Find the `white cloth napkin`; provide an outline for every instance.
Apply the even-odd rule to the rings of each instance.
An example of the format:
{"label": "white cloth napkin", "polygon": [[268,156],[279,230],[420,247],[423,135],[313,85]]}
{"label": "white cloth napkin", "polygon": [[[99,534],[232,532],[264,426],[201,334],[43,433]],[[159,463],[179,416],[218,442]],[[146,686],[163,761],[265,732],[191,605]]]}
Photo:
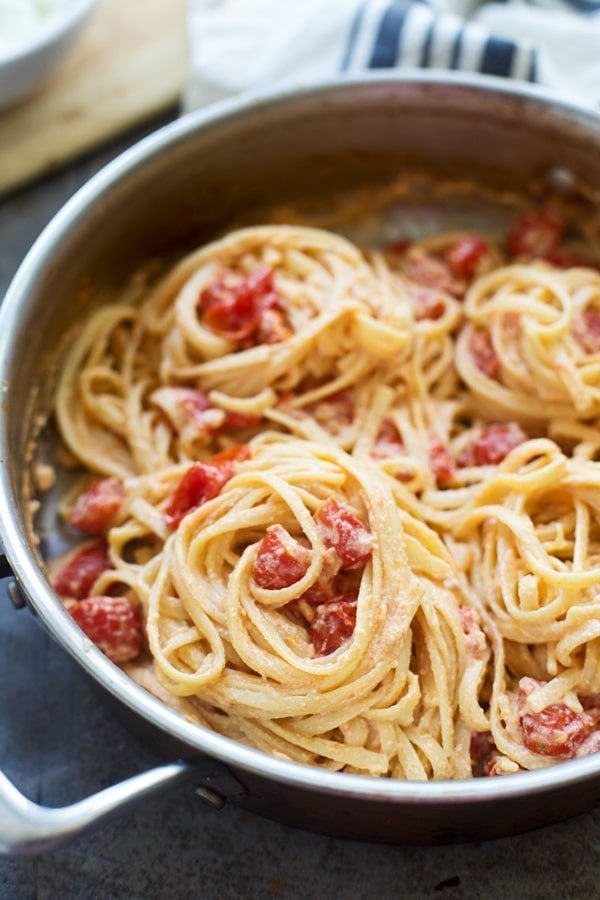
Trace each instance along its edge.
{"label": "white cloth napkin", "polygon": [[188,0],[188,37],[190,53],[190,67],[184,106],[189,110],[241,92],[328,77],[341,72],[355,73],[366,68],[404,68],[451,69],[521,79],[550,87],[565,97],[596,107],[600,106],[600,0],[509,0],[501,3],[476,0],[433,0],[426,2],[403,0]]}

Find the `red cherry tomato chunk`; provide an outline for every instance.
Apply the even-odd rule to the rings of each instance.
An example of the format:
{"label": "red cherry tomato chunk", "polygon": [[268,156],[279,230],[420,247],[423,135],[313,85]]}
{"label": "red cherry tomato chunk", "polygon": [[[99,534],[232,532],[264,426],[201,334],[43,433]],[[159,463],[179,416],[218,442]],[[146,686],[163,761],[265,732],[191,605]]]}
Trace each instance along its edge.
{"label": "red cherry tomato chunk", "polygon": [[[233,412],[215,407],[206,395],[192,389],[182,388],[175,388],[183,393],[180,402],[182,407],[196,424],[201,431],[206,430],[217,432],[246,427],[256,424],[261,420],[257,417]],[[223,419],[221,424],[214,426],[210,421],[210,417],[205,415],[208,410],[220,410],[223,414]]]}
{"label": "red cherry tomato chunk", "polygon": [[480,624],[480,616],[475,608],[464,606],[459,606],[459,613],[464,632],[466,639],[466,647],[470,655],[476,659],[481,659],[485,653],[486,643],[485,635]]}
{"label": "red cherry tomato chunk", "polygon": [[[234,429],[246,427],[256,424],[261,420],[257,417],[227,411],[214,406],[207,395],[191,388],[179,387],[166,387],[158,389],[153,395],[151,399],[164,413],[173,427],[180,433],[188,425],[193,425],[200,434],[207,433],[220,433],[229,429]],[[215,411],[221,415],[215,418]]]}
{"label": "red cherry tomato chunk", "polygon": [[291,337],[292,332],[287,323],[283,314],[279,309],[273,308],[268,308],[263,310],[258,326],[256,339],[256,343],[261,344],[272,344],[281,342]]}
{"label": "red cherry tomato chunk", "polygon": [[351,425],[355,414],[354,401],[350,391],[342,390],[302,407],[297,411],[307,413],[315,417],[319,423],[327,427]]}
{"label": "red cherry tomato chunk", "polygon": [[336,650],[353,634],[356,623],[357,594],[344,594],[331,600],[317,609],[317,614],[309,626],[310,636],[317,655],[323,656],[331,654]]}
{"label": "red cherry tomato chunk", "polygon": [[226,483],[232,477],[236,463],[249,458],[250,452],[247,445],[241,445],[216,455],[207,463],[195,463],[186,472],[173,492],[168,499],[165,508],[165,520],[169,529],[175,529],[186,515],[192,510],[217,496]]}
{"label": "red cherry tomato chunk", "polygon": [[490,255],[490,246],[487,241],[476,235],[463,235],[446,252],[445,257],[456,276],[469,280],[473,279],[477,274],[482,264]]}
{"label": "red cherry tomato chunk", "polygon": [[499,465],[513,449],[529,439],[518,423],[498,423],[487,426],[473,444],[466,448],[459,458],[459,466],[474,466]]}
{"label": "red cherry tomato chunk", "polygon": [[61,597],[80,599],[88,596],[96,580],[106,571],[112,568],[108,553],[108,546],[102,538],[84,546],[71,556],[58,573],[54,580],[54,588]]}
{"label": "red cherry tomato chunk", "polygon": [[315,512],[314,518],[322,534],[325,544],[336,551],[342,568],[349,569],[356,568],[364,565],[371,556],[373,542],[371,534],[353,512],[332,497],[320,503]]}
{"label": "red cherry tomato chunk", "polygon": [[309,567],[313,552],[302,546],[282,525],[276,524],[268,528],[262,540],[254,561],[252,575],[256,584],[265,589],[277,590],[290,586],[302,578]]}
{"label": "red cherry tomato chunk", "polygon": [[371,451],[371,456],[375,459],[386,459],[404,454],[404,446],[398,431],[391,418],[387,417],[382,420],[379,432]]}
{"label": "red cherry tomato chunk", "polygon": [[573,333],[578,342],[587,353],[600,353],[600,310],[596,309],[586,309],[575,316],[572,327]]}
{"label": "red cherry tomato chunk", "polygon": [[455,464],[446,446],[437,434],[430,435],[429,458],[431,469],[438,484],[443,484],[451,480],[455,473]]}
{"label": "red cherry tomato chunk", "polygon": [[552,757],[573,757],[579,746],[588,735],[595,724],[594,718],[586,712],[576,713],[564,704],[553,704],[536,713],[529,711],[526,702],[528,696],[542,683],[530,678],[522,678],[519,685],[518,705],[524,746],[533,752]]}
{"label": "red cherry tomato chunk", "polygon": [[470,741],[470,755],[472,766],[475,767],[482,765],[494,747],[492,738],[490,732],[473,732]]}
{"label": "red cherry tomato chunk", "polygon": [[480,328],[473,331],[469,337],[468,348],[475,364],[479,370],[489,378],[496,378],[499,372],[499,362],[492,343],[490,332],[484,328]]}
{"label": "red cherry tomato chunk", "polygon": [[250,459],[251,453],[249,445],[245,444],[237,445],[220,452],[215,455],[209,460],[209,464],[220,469],[222,473],[227,475],[227,481],[233,474],[237,464]]}
{"label": "red cherry tomato chunk", "polygon": [[547,262],[558,268],[565,269],[580,267],[584,267],[598,269],[598,262],[581,256],[575,253],[565,250],[559,248],[546,254],[544,258]]}
{"label": "red cherry tomato chunk", "polygon": [[229,272],[203,290],[199,300],[199,306],[205,323],[210,329],[233,342],[241,343],[245,346],[252,346],[257,343],[274,343],[287,338],[291,333],[279,307],[281,301],[274,284],[274,274],[271,268],[261,267],[244,278]]}
{"label": "red cherry tomato chunk", "polygon": [[444,314],[446,310],[446,301],[439,291],[416,283],[410,287],[410,295],[412,299],[416,321],[431,320],[439,320]]}
{"label": "red cherry tomato chunk", "polygon": [[546,258],[555,251],[562,239],[565,228],[564,219],[558,213],[545,209],[524,211],[514,222],[508,232],[506,242],[509,253],[513,256],[520,256],[530,258]]}
{"label": "red cherry tomato chunk", "polygon": [[409,279],[423,286],[452,294],[461,294],[461,289],[448,262],[437,257],[426,254],[422,256],[408,257],[403,262],[403,271]]}
{"label": "red cherry tomato chunk", "polygon": [[399,239],[390,243],[384,247],[384,252],[386,252],[395,255],[401,255],[405,253],[407,249],[411,246],[413,242],[410,239],[404,238],[403,239]]}
{"label": "red cherry tomato chunk", "polygon": [[83,533],[92,535],[101,534],[111,526],[121,507],[125,496],[124,488],[116,478],[108,478],[96,482],[80,494],[68,518],[72,526]]}
{"label": "red cherry tomato chunk", "polygon": [[140,611],[125,598],[116,596],[96,596],[83,599],[69,609],[71,616],[93,643],[115,663],[121,663],[135,658],[141,650],[143,641]]}

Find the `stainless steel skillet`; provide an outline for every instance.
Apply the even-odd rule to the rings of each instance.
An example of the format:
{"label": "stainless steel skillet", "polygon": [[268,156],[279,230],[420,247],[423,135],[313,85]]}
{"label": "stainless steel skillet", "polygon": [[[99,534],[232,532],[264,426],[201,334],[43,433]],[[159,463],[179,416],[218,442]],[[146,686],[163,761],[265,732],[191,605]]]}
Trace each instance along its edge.
{"label": "stainless steel skillet", "polygon": [[[0,849],[27,853],[52,846],[177,780],[191,778],[213,806],[229,800],[259,813],[302,827],[337,835],[391,842],[431,843],[496,837],[547,824],[589,808],[600,800],[600,755],[531,773],[469,782],[409,783],[328,772],[279,760],[191,724],[142,690],[86,641],[55,598],[32,542],[24,483],[36,413],[48,410],[53,389],[51,373],[59,359],[66,334],[129,273],[150,257],[180,253],[210,236],[257,204],[282,203],[318,193],[323,201],[336,188],[373,184],[416,164],[447,175],[468,177],[483,185],[520,189],[558,166],[597,188],[600,182],[600,117],[531,89],[480,77],[416,74],[409,77],[375,75],[221,105],[168,126],[119,157],[73,197],[40,237],[18,272],[0,309],[0,381],[2,385],[2,415],[0,419],[0,540],[19,589],[46,628],[146,732],[147,737],[173,759],[186,758],[191,763],[169,763],[63,811],[41,810],[23,798],[0,777]],[[463,211],[467,226],[490,205],[486,199]],[[398,209],[397,227],[410,223],[412,211]],[[46,528],[53,512],[42,510],[41,528]],[[448,215],[456,225],[457,209],[448,207]]]}

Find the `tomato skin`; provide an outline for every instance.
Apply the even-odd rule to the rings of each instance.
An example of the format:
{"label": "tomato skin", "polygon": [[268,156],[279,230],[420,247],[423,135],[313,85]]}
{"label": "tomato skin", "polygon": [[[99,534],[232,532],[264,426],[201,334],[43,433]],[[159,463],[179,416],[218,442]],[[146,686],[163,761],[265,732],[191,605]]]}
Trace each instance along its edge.
{"label": "tomato skin", "polygon": [[201,293],[198,305],[203,317],[204,322],[211,330],[227,339],[244,347],[254,346],[258,343],[277,343],[290,337],[292,333],[280,308],[281,300],[275,288],[273,270],[263,266],[244,277],[227,273],[207,287]]}
{"label": "tomato skin", "polygon": [[415,320],[418,322],[426,320],[435,321],[443,317],[446,310],[446,301],[439,291],[434,289],[420,284],[414,283],[410,288],[409,292],[413,303]]}
{"label": "tomato skin", "polygon": [[371,450],[371,456],[375,459],[386,459],[404,454],[404,446],[400,435],[392,420],[388,416],[382,420],[378,435]]}
{"label": "tomato skin", "polygon": [[476,466],[499,465],[513,449],[529,439],[518,423],[496,423],[487,426],[473,444],[467,447],[460,456],[458,462],[460,466]]}
{"label": "tomato skin", "polygon": [[498,358],[495,352],[489,330],[485,328],[478,328],[470,334],[468,345],[468,350],[472,357],[475,364],[480,371],[489,378],[493,379],[497,377],[500,368]]}
{"label": "tomato skin", "polygon": [[354,401],[350,390],[342,390],[309,404],[307,404],[294,412],[299,413],[307,413],[316,418],[323,427],[334,430],[351,424],[354,418],[355,412]]}
{"label": "tomato skin", "polygon": [[135,658],[141,650],[143,641],[141,614],[126,598],[118,596],[96,596],[83,599],[71,606],[69,612],[74,620],[96,646],[115,663],[121,663]]}
{"label": "tomato skin", "polygon": [[106,571],[113,568],[108,553],[108,545],[104,539],[99,539],[83,546],[71,556],[59,571],[54,580],[54,587],[59,596],[66,598],[82,599],[88,596],[96,580]]}
{"label": "tomato skin", "polygon": [[70,513],[69,520],[71,525],[84,534],[95,535],[103,533],[110,527],[120,510],[125,496],[125,490],[119,481],[113,477],[97,481],[80,494]]}
{"label": "tomato skin", "polygon": [[253,579],[258,586],[267,589],[276,590],[291,586],[303,577],[308,569],[312,558],[312,552],[290,535],[288,531],[279,524],[275,524],[268,528],[260,544],[253,566],[252,575]]}
{"label": "tomato skin", "polygon": [[534,209],[523,212],[514,222],[507,233],[506,243],[509,254],[514,257],[540,258],[545,259],[557,249],[562,239],[565,229],[565,221],[558,213],[547,209]]}
{"label": "tomato skin", "polygon": [[371,534],[353,512],[334,498],[330,498],[320,503],[315,512],[314,518],[322,534],[326,546],[333,547],[337,554],[342,568],[349,569],[355,568],[365,565],[372,553],[373,540]]}
{"label": "tomato skin", "polygon": [[569,758],[574,756],[578,748],[594,727],[595,719],[584,710],[582,713],[575,712],[564,704],[553,704],[536,713],[529,711],[526,701],[528,696],[542,683],[530,678],[521,678],[517,702],[520,718],[520,722],[524,746],[531,751],[545,756]]}
{"label": "tomato skin", "polygon": [[600,353],[600,310],[596,309],[585,309],[576,315],[573,321],[572,331],[574,336],[580,345],[587,353],[591,354]]}
{"label": "tomato skin", "polygon": [[[215,407],[207,395],[192,388],[182,387],[165,387],[157,390],[152,396],[152,400],[162,411],[173,428],[180,434],[190,424],[196,428],[199,434],[219,434],[232,429],[237,429],[251,426],[256,424],[260,421],[259,417],[236,413]],[[221,419],[214,420],[214,410],[221,414]]]}
{"label": "tomato skin", "polygon": [[317,608],[317,614],[309,626],[310,636],[317,656],[325,656],[331,654],[353,635],[356,623],[357,594],[345,594],[336,597],[325,604]]}
{"label": "tomato skin", "polygon": [[194,463],[183,476],[173,492],[167,500],[164,513],[166,524],[171,530],[175,529],[186,515],[194,509],[217,496],[233,474],[237,463],[249,458],[251,449],[246,445],[241,445],[229,449],[214,456],[206,463]]}
{"label": "tomato skin", "polygon": [[466,280],[472,280],[477,274],[484,261],[489,258],[491,251],[490,245],[482,238],[476,235],[463,235],[445,252],[445,258],[450,265],[455,275]]}
{"label": "tomato skin", "polygon": [[250,446],[246,444],[242,444],[231,447],[216,454],[209,460],[209,464],[221,470],[224,475],[226,474],[228,479],[232,476],[236,465],[251,458],[251,453]]}
{"label": "tomato skin", "polygon": [[437,434],[430,435],[429,452],[429,458],[431,470],[434,475],[438,485],[443,485],[453,478],[456,469],[455,464],[446,446]]}
{"label": "tomato skin", "polygon": [[385,252],[394,255],[402,255],[411,247],[413,242],[409,239],[405,238],[401,238],[388,244],[383,248]]}
{"label": "tomato skin", "polygon": [[558,268],[565,269],[582,267],[587,268],[598,269],[598,262],[560,248],[545,254],[545,261]]}
{"label": "tomato skin", "polygon": [[292,331],[287,324],[284,315],[279,309],[273,308],[263,310],[257,331],[257,343],[262,344],[272,344],[279,343],[288,339],[292,336]]}
{"label": "tomato skin", "polygon": [[459,606],[459,613],[466,640],[465,642],[469,654],[476,659],[480,659],[484,657],[486,646],[486,640],[485,635],[480,625],[480,618],[479,614],[475,608],[466,606]]}
{"label": "tomato skin", "polygon": [[425,253],[426,254],[406,257],[402,264],[403,270],[407,278],[421,286],[457,296],[462,294],[464,285],[457,280],[448,262],[441,258]]}

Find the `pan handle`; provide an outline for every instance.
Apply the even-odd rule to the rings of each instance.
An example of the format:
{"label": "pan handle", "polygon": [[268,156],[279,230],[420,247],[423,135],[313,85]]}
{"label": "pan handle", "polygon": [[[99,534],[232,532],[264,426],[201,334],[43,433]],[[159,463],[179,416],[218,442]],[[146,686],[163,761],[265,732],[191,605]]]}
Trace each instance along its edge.
{"label": "pan handle", "polygon": [[[129,809],[174,785],[187,781],[196,781],[195,793],[204,804],[214,809],[221,809],[228,800],[239,803],[246,795],[246,789],[226,766],[208,757],[202,757],[192,762],[175,761],[141,773],[68,806],[60,808],[43,807],[24,797],[0,769],[0,855],[28,855],[53,850],[88,831],[96,828]],[[9,595],[16,608],[27,605],[15,579],[9,583]],[[13,574],[10,566],[0,547],[0,580]]]}
{"label": "pan handle", "polygon": [[43,807],[29,800],[19,792],[4,774],[0,771],[0,854],[19,855],[34,854],[55,849],[89,830],[96,828],[119,814],[170,787],[185,781],[197,781],[196,794],[211,808],[222,808],[226,799],[239,800],[245,795],[245,790],[228,769],[209,758],[192,763],[178,761],[163,765],[139,774],[64,808]]}

